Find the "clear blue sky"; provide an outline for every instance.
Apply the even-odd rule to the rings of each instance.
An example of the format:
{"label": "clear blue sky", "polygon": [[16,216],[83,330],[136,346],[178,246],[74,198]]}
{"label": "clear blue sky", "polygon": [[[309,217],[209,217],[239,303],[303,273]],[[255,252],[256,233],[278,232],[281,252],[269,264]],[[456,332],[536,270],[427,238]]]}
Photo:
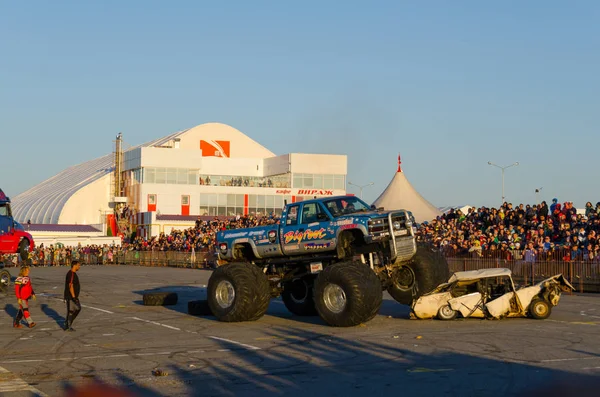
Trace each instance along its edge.
{"label": "clear blue sky", "polygon": [[506,170],[506,197],[512,203],[534,203],[536,187],[543,187],[542,199],[572,200],[580,208],[587,201],[599,202],[598,153],[600,110],[600,1],[372,1],[301,1],[162,2],[164,1],[36,1],[0,3],[0,125],[2,156],[0,186],[13,197],[70,166],[110,153],[115,135],[122,130],[127,143],[134,145],[206,122],[217,121],[232,125],[278,154],[293,152],[348,154],[349,158],[349,181],[359,184],[376,183],[364,191],[365,200],[373,201],[395,173],[397,153],[401,151],[405,173],[415,188],[435,205],[498,205],[501,197],[501,171],[487,165],[488,160],[504,166],[518,160],[521,166]]}

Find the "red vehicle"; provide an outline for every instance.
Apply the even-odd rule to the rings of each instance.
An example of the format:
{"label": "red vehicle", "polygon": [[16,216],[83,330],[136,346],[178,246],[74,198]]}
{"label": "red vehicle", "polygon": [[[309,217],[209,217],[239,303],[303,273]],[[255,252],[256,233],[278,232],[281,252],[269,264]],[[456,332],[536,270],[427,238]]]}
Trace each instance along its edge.
{"label": "red vehicle", "polygon": [[0,254],[11,254],[18,253],[22,260],[27,260],[30,252],[34,249],[34,240],[30,233],[26,232],[24,228],[21,224],[14,220],[11,211],[10,200],[0,188]]}

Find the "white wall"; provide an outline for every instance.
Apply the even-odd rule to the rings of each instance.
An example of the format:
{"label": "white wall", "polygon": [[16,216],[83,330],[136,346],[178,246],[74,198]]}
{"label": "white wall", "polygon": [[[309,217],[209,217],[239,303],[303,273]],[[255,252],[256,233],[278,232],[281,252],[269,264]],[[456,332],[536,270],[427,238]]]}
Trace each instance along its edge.
{"label": "white wall", "polygon": [[108,174],[90,184],[85,186],[72,195],[65,204],[58,219],[59,224],[90,224],[105,223],[104,214],[112,210],[109,206],[110,194],[111,188],[110,183],[112,174]]}
{"label": "white wall", "polygon": [[181,168],[189,168],[187,169],[201,168],[203,160],[202,155],[199,149],[195,150],[191,150],[170,148],[165,148],[145,147],[141,149],[141,161],[140,163],[142,167],[158,167]]}
{"label": "white wall", "polygon": [[245,176],[263,176],[263,159],[251,158],[230,158],[206,157],[202,160],[203,162],[200,171],[201,174],[217,175]]}
{"label": "white wall", "polygon": [[286,154],[280,156],[264,159],[264,163],[263,170],[265,176],[269,176],[288,173],[290,169],[290,154]]}
{"label": "white wall", "polygon": [[347,155],[315,154],[307,154],[293,153],[290,154],[291,162],[291,168],[293,173],[322,174],[347,174]]}

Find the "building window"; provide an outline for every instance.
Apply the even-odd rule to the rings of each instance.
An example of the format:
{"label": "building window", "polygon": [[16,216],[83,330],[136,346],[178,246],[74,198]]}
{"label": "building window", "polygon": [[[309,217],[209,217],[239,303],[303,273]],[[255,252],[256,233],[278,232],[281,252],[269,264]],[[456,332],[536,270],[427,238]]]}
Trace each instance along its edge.
{"label": "building window", "polygon": [[182,195],[181,198],[181,204],[185,206],[187,206],[189,205],[190,197],[189,195]]}

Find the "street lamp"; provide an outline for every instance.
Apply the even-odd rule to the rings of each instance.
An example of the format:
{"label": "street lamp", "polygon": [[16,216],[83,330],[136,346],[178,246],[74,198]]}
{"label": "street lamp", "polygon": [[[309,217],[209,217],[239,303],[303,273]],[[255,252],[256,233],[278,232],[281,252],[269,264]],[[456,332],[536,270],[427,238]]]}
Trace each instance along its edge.
{"label": "street lamp", "polygon": [[505,200],[504,187],[504,173],[505,169],[509,168],[513,166],[518,166],[520,162],[516,162],[510,165],[506,166],[503,167],[495,164],[489,161],[488,160],[488,165],[494,166],[501,169],[502,171],[502,201],[501,205],[504,204]]}
{"label": "street lamp", "polygon": [[538,206],[540,203],[539,198],[539,194],[543,188],[544,187],[539,187],[541,188],[536,188],[535,191],[536,195],[536,199]]}
{"label": "street lamp", "polygon": [[363,188],[373,185],[374,185],[374,182],[368,183],[370,184],[362,185],[357,185],[350,182],[347,182],[348,184],[359,188],[360,192],[360,198],[362,201],[363,195]]}

